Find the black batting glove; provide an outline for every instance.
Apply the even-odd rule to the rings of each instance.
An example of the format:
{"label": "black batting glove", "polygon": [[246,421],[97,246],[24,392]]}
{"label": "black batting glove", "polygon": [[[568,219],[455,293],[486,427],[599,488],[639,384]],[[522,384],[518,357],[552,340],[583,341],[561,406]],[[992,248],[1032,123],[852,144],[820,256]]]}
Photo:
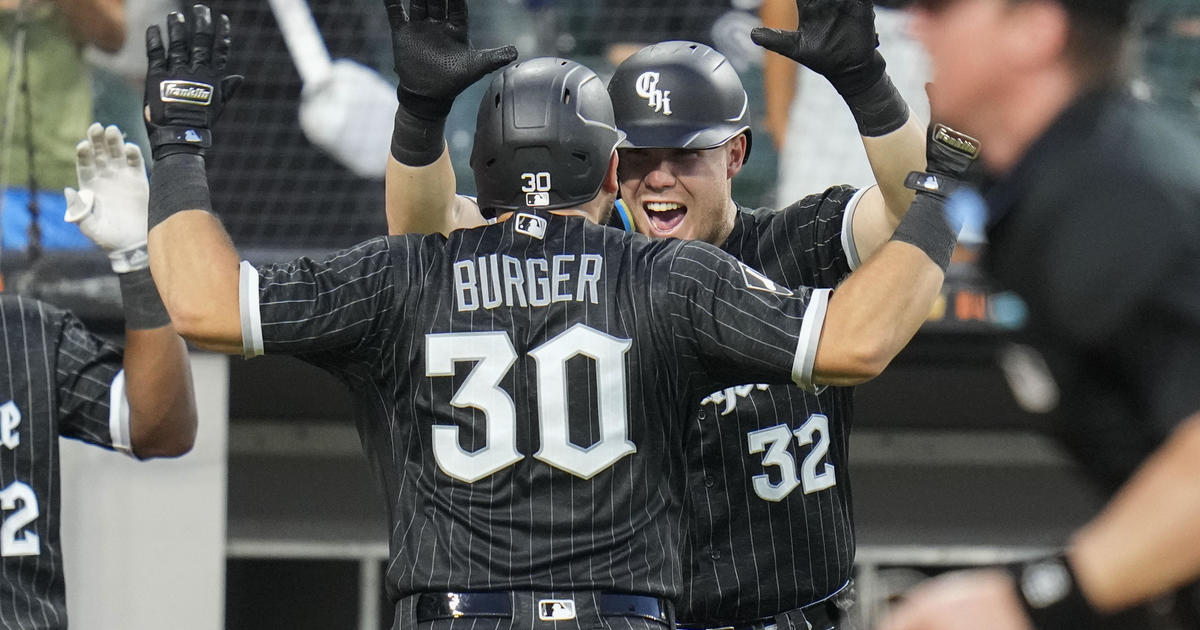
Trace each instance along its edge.
{"label": "black batting glove", "polygon": [[875,28],[873,3],[868,0],[796,0],[799,17],[798,30],[792,31],[760,27],[754,28],[751,33],[752,40],[764,48],[792,59],[826,78],[845,97],[863,92],[874,84],[885,74],[885,63],[878,51],[878,38]]}
{"label": "black batting glove", "polygon": [[207,5],[197,4],[192,7],[190,21],[185,13],[170,12],[167,19],[168,40],[165,49],[161,31],[157,25],[150,26],[145,33],[148,65],[144,103],[146,110],[146,125],[153,157],[157,160],[170,155],[182,153],[203,156],[205,149],[211,146],[211,129],[244,77],[224,74],[231,43],[231,27],[228,15],[220,15],[215,27],[211,11]]}
{"label": "black batting glove", "polygon": [[885,62],[878,50],[878,37],[875,30],[873,4],[868,0],[797,0],[799,19],[797,31],[788,31],[760,27],[752,30],[751,35],[754,42],[766,49],[788,57],[825,77],[846,101],[862,136],[880,137],[902,127],[910,117],[908,107],[887,76]]}
{"label": "black batting glove", "polygon": [[414,114],[428,118],[444,118],[449,112],[455,98],[463,91],[483,77],[515,60],[518,52],[514,46],[475,50],[469,43],[466,0],[412,0],[407,14],[400,0],[385,0],[391,29],[395,67],[399,79],[398,96],[401,105]]}
{"label": "black batting glove", "polygon": [[399,104],[394,128],[391,153],[398,162],[413,166],[423,166],[433,162],[442,154],[444,124],[456,97],[481,78],[515,60],[518,52],[514,46],[475,50],[469,43],[466,0],[411,0],[408,13],[399,0],[384,0],[391,28],[395,68],[399,80],[397,90]]}

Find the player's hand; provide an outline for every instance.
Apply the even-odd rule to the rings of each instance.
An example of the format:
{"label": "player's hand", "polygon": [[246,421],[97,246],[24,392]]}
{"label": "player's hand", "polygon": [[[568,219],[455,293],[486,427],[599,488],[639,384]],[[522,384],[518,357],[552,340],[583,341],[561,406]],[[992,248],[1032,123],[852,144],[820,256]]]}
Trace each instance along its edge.
{"label": "player's hand", "polygon": [[211,144],[211,130],[243,79],[241,75],[225,75],[231,42],[231,26],[228,16],[221,14],[215,24],[210,9],[206,5],[195,4],[188,13],[170,12],[167,18],[167,38],[166,47],[158,25],[151,25],[146,32],[148,67],[144,102],[146,122],[153,158],[158,159],[176,153],[202,154]]}
{"label": "player's hand", "polygon": [[844,95],[851,95],[870,87],[883,75],[882,57],[877,54],[878,39],[875,28],[873,3],[869,0],[796,0],[799,17],[798,30],[792,31],[761,27],[754,28],[751,33],[752,40],[764,48],[790,58],[827,78]]}
{"label": "player's hand", "polygon": [[486,75],[514,61],[518,51],[512,46],[484,49],[473,49],[468,41],[467,0],[412,0],[407,13],[399,0],[385,0],[392,36],[395,70],[399,78],[398,97],[400,104],[412,114],[427,119],[446,118],[455,98],[463,91]]}
{"label": "player's hand", "polygon": [[877,630],[1034,630],[1022,607],[1012,577],[1002,570],[988,569],[945,574],[921,584],[905,595],[900,604],[890,612],[879,626]]}
{"label": "player's hand", "polygon": [[137,145],[124,142],[123,133],[115,126],[104,127],[94,122],[87,131],[88,138],[76,146],[76,169],[80,189],[67,188],[63,191],[67,200],[66,221],[77,224],[81,232],[108,252],[114,271],[124,273],[146,268],[149,262],[146,252],[147,232],[148,182],[142,155]]}

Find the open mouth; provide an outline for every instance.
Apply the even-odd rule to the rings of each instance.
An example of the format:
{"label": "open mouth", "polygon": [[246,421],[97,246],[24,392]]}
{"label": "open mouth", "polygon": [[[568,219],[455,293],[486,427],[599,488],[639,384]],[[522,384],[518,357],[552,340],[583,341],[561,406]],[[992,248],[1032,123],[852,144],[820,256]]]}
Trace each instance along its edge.
{"label": "open mouth", "polygon": [[687,213],[687,207],[681,204],[669,202],[647,202],[642,204],[652,228],[656,233],[668,234],[680,225]]}

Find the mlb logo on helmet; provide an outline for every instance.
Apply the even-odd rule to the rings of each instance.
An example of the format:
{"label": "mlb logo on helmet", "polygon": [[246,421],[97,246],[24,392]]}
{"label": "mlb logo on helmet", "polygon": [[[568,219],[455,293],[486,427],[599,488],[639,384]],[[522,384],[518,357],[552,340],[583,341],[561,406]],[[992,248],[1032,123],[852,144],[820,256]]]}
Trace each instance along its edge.
{"label": "mlb logo on helmet", "polygon": [[174,102],[205,106],[211,103],[213,91],[213,86],[208,84],[186,81],[176,81],[168,80],[160,82],[160,97],[163,102]]}
{"label": "mlb logo on helmet", "polygon": [[526,206],[531,207],[541,207],[548,206],[550,202],[549,192],[534,192],[532,193],[527,193],[526,198]]}
{"label": "mlb logo on helmet", "polygon": [[672,115],[670,96],[671,91],[659,89],[658,85],[661,73],[650,71],[641,74],[636,81],[635,88],[638,96],[647,100],[647,105],[655,111],[667,116]]}

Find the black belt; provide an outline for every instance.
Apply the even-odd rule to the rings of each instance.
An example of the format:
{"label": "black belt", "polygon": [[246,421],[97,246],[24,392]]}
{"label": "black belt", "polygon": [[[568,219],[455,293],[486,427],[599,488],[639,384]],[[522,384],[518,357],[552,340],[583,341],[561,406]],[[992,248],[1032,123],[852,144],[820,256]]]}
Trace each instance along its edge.
{"label": "black belt", "polygon": [[[512,592],[439,592],[435,593],[421,593],[416,596],[415,616],[418,623],[464,617],[511,617],[513,613],[512,606]],[[641,617],[670,625],[672,621],[671,608],[667,600],[649,596],[624,594],[600,593],[597,597],[597,611],[602,616],[622,616]],[[550,620],[563,613],[563,603],[575,601],[569,593],[561,597],[539,597],[537,603],[539,618]],[[572,610],[568,618],[575,618]]]}

